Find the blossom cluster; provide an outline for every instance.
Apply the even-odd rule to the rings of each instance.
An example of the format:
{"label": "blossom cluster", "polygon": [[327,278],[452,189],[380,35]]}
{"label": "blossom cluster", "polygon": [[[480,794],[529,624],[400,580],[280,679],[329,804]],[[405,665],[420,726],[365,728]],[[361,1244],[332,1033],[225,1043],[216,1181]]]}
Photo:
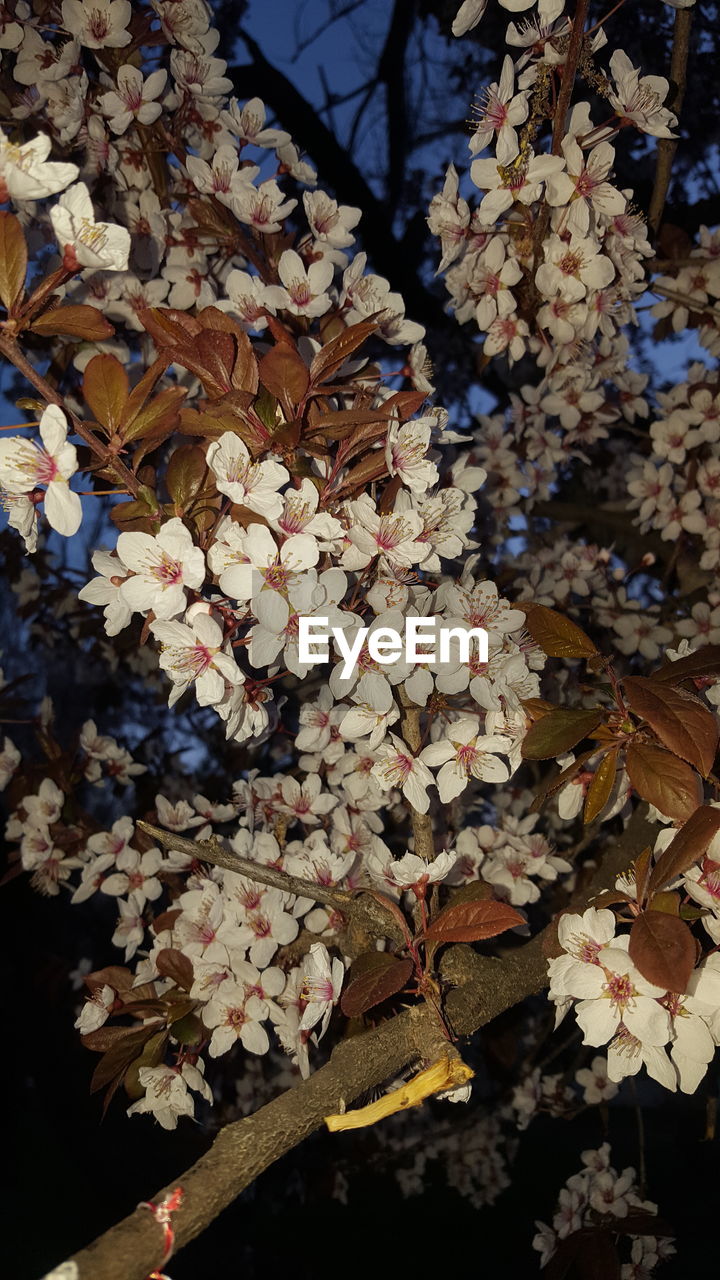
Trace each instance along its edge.
{"label": "blossom cluster", "polygon": [[[581,1170],[570,1177],[559,1195],[557,1209],[551,1226],[536,1221],[538,1230],[532,1245],[541,1255],[540,1267],[545,1267],[555,1253],[560,1242],[586,1227],[598,1227],[604,1223],[611,1229],[622,1230],[624,1220],[631,1215],[649,1215],[648,1228],[652,1227],[652,1217],[657,1215],[657,1205],[642,1198],[635,1169],[629,1166],[620,1173],[610,1164],[612,1151],[607,1141],[597,1149],[583,1151]],[[638,1280],[649,1275],[659,1263],[673,1255],[676,1250],[667,1235],[635,1234],[630,1228],[627,1233],[631,1242],[630,1260],[622,1263],[619,1273],[623,1280]]]}

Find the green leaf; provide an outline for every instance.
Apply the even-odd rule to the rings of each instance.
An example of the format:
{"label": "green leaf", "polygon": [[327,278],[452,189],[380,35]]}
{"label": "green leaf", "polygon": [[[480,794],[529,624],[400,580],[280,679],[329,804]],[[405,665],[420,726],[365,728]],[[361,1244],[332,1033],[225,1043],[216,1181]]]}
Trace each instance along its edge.
{"label": "green leaf", "polygon": [[601,708],[587,709],[556,708],[542,716],[532,724],[522,744],[522,756],[526,759],[538,760],[554,758],[570,750],[595,729],[604,717],[604,712]]}
{"label": "green leaf", "polygon": [[205,454],[202,448],[194,445],[186,445],[175,449],[169,461],[166,476],[166,485],[178,515],[183,514],[191,505],[203,487],[208,471]]}
{"label": "green leaf", "polygon": [[616,776],[618,751],[615,749],[608,752],[600,761],[587,791],[585,802],[583,820],[586,825],[590,823],[602,812],[611,796]]}

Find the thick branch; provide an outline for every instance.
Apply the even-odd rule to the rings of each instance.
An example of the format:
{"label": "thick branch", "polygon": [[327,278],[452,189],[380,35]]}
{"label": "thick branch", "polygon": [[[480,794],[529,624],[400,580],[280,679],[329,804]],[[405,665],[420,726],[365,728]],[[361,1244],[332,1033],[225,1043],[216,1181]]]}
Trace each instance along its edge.
{"label": "thick branch", "polygon": [[[409,804],[416,854],[428,861],[434,860],[435,854],[432,820],[429,813],[422,814]],[[401,721],[402,734],[405,742],[416,755],[422,744],[420,725],[420,711],[401,687],[400,692],[400,702],[404,712]]]}
{"label": "thick branch", "polygon": [[[249,1117],[223,1129],[205,1156],[152,1198],[157,1203],[180,1184],[185,1192],[182,1207],[172,1216],[178,1249],[201,1233],[228,1204],[261,1173],[321,1125],[325,1116],[342,1109],[370,1087],[377,1087],[409,1065],[430,1055],[437,1040],[437,1023],[433,1011],[417,1005],[362,1036],[353,1037],[336,1048],[329,1063],[295,1089],[290,1090]],[[501,959],[485,958],[464,945],[447,950],[441,969],[443,978],[458,985],[447,998],[447,1010],[457,1035],[468,1035],[546,984],[545,941],[552,927]],[[147,1210],[139,1209],[74,1256],[79,1280],[143,1280],[162,1257],[162,1233]],[[635,812],[624,834],[611,846],[590,885],[573,898],[571,905],[579,908],[604,888],[613,886],[616,877],[654,839],[655,829],[647,820],[645,805]]]}
{"label": "thick branch", "polygon": [[[678,9],[675,14],[670,74],[671,87],[666,104],[679,118],[686,90],[690,34],[693,18],[693,9]],[[661,221],[669,188],[673,163],[679,139],[669,138],[660,138],[658,144],[656,169],[654,185],[648,212],[648,224],[652,233],[657,234]]]}

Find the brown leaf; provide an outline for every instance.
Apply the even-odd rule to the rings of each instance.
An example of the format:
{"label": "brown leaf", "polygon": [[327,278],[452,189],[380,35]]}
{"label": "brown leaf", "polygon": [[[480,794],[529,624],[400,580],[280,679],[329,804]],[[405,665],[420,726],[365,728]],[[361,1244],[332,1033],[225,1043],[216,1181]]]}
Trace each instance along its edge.
{"label": "brown leaf", "polygon": [[119,965],[111,965],[85,975],[84,981],[89,990],[93,992],[106,984],[118,992],[123,992],[128,990],[132,987],[133,975],[130,969]]}
{"label": "brown leaf", "polygon": [[197,445],[184,445],[175,449],[170,459],[166,474],[166,483],[168,491],[178,514],[184,513],[192,504],[203,487],[208,471],[204,450]]}
{"label": "brown leaf", "polygon": [[351,354],[356,351],[377,328],[377,324],[370,321],[364,321],[348,327],[345,331],[325,344],[321,350],[314,357],[310,367],[310,377],[314,385],[319,385],[333,375]]}
{"label": "brown leaf", "polygon": [[342,1011],[348,1018],[356,1018],[403,988],[413,972],[413,962],[409,958],[401,959],[385,952],[366,952],[354,961],[349,972],[347,984],[340,1001]]}
{"label": "brown leaf", "polygon": [[101,341],[113,336],[115,329],[96,307],[82,304],[54,306],[35,319],[30,326],[32,332],[42,335],[51,336],[62,335],[88,341]]}
{"label": "brown leaf", "polygon": [[626,698],[633,712],[647,722],[663,743],[676,755],[689,762],[705,777],[712,771],[720,734],[716,718],[710,710],[696,698],[673,687],[642,677],[630,677],[625,679],[623,687]]}
{"label": "brown leaf", "polygon": [[439,943],[454,942],[473,942],[493,937],[509,929],[525,923],[524,918],[509,905],[497,901],[480,899],[468,902],[452,903],[439,913],[431,923],[425,936],[427,940]]}
{"label": "brown leaf", "polygon": [[191,960],[181,951],[173,948],[165,948],[158,953],[156,960],[156,966],[160,974],[171,979],[185,991],[189,991],[194,981],[194,974]]}
{"label": "brown leaf", "polygon": [[629,937],[629,956],[645,979],[663,989],[678,993],[685,992],[695,963],[697,952],[695,941],[687,926],[678,917],[662,911],[649,910],[637,917],[633,924]]}
{"label": "brown leaf", "polygon": [[599,708],[590,709],[556,708],[533,723],[523,742],[521,752],[524,759],[539,760],[553,758],[570,750],[592,732],[604,717],[604,711]]}
{"label": "brown leaf", "polygon": [[595,772],[593,779],[588,788],[585,801],[583,820],[586,825],[590,823],[600,814],[607,804],[611,796],[616,776],[618,751],[614,749],[607,753],[601,760]]}
{"label": "brown leaf", "polygon": [[18,218],[8,211],[1,211],[0,216],[0,299],[9,313],[23,291],[27,269],[27,247],[22,226]]}
{"label": "brown leaf", "polygon": [[648,878],[651,866],[652,852],[651,848],[648,846],[640,853],[633,863],[633,867],[635,880],[636,898],[639,903],[643,904],[646,898],[647,890]]}
{"label": "brown leaf", "polygon": [[186,388],[165,388],[131,417],[126,414],[126,420],[122,432],[123,441],[128,442],[138,439],[154,439],[167,436],[177,430],[179,423],[179,410],[186,394]]}
{"label": "brown leaf", "polygon": [[123,366],[115,356],[106,353],[95,356],[88,364],[84,372],[82,388],[84,397],[98,423],[110,434],[116,431],[122,423],[129,392],[129,385],[127,375]]}
{"label": "brown leaf", "polygon": [[597,655],[597,648],[584,631],[568,618],[542,605],[519,602],[517,607],[524,610],[526,615],[526,628],[534,640],[547,655],[552,657],[571,658],[579,657],[588,658]]}
{"label": "brown leaf", "polygon": [[626,753],[626,768],[632,785],[639,796],[655,806],[661,813],[675,821],[686,821],[701,804],[703,796],[702,783],[697,773],[686,763],[665,749],[650,743],[631,742]]}
{"label": "brown leaf", "polygon": [[652,673],[650,679],[655,683],[664,683],[674,685],[689,679],[699,679],[706,677],[720,676],[720,645],[706,645],[685,657],[674,661],[669,661]]}
{"label": "brown leaf", "polygon": [[706,852],[715,835],[720,831],[720,810],[707,805],[703,805],[696,809],[680,829],[659,858],[651,874],[648,885],[648,893],[656,893],[666,884],[695,864]]}
{"label": "brown leaf", "polygon": [[249,338],[242,326],[227,313],[214,306],[208,306],[199,313],[198,318],[206,332],[226,335],[231,339],[232,347],[224,346],[225,353],[233,352],[227,364],[232,387],[253,395],[257,392],[259,384],[257,361]]}

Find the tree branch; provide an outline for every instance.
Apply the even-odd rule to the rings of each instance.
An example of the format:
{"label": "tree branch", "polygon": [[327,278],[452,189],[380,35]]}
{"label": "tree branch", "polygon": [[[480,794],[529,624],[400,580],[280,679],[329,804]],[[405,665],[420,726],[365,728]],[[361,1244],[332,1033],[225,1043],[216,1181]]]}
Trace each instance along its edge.
{"label": "tree branch", "polygon": [[[377,1028],[339,1044],[327,1065],[301,1084],[261,1108],[254,1115],[223,1128],[205,1156],[152,1198],[157,1203],[180,1184],[184,1192],[182,1207],[172,1216],[178,1249],[200,1234],[214,1218],[269,1166],[321,1126],[326,1115],[339,1111],[369,1088],[376,1087],[436,1050],[437,1024],[435,1013],[423,1004],[402,1013]],[[466,945],[448,948],[441,966],[442,979],[455,984],[445,1003],[456,1034],[467,1036],[546,984],[547,964],[543,947],[555,928],[552,924],[538,936],[499,959],[482,956]],[[139,1208],[73,1257],[79,1280],[144,1280],[162,1256],[162,1236],[157,1224],[145,1209]],[[588,887],[574,895],[570,905],[579,909],[604,888],[614,886],[615,879],[654,838],[655,828],[646,818],[647,806],[639,806],[623,834],[613,843]]]}
{"label": "tree branch", "polygon": [[[328,905],[348,918],[353,926],[372,939],[383,937],[402,943],[405,939],[395,919],[374,896],[362,891],[350,891],[326,886],[294,876],[273,866],[244,858],[226,850],[219,841],[200,842],[164,830],[144,821],[138,821],[137,825],[165,848],[178,851],[198,861],[210,863],[244,876],[254,881],[300,897],[305,897]],[[360,948],[367,949],[367,943]]]}
{"label": "tree branch", "polygon": [[[674,25],[670,73],[671,88],[666,104],[679,118],[686,90],[690,35],[693,18],[693,9],[676,9]],[[648,211],[648,224],[650,230],[655,236],[659,229],[669,188],[673,163],[679,140],[675,138],[661,138],[658,142],[656,171],[654,185]]]}
{"label": "tree branch", "polygon": [[375,268],[389,279],[393,288],[401,292],[409,315],[414,319],[439,331],[455,331],[456,325],[445,312],[441,302],[431,294],[412,266],[400,240],[395,236],[388,204],[377,196],[353,161],[347,149],[342,146],[311,104],[282,72],[268,61],[256,41],[243,29],[238,33],[252,55],[251,64],[229,67],[227,74],[233,78],[236,93],[244,98],[256,94],[271,105],[278,118],[290,129],[298,146],[309,154],[340,201],[350,203],[363,209],[362,226],[363,244]]}

